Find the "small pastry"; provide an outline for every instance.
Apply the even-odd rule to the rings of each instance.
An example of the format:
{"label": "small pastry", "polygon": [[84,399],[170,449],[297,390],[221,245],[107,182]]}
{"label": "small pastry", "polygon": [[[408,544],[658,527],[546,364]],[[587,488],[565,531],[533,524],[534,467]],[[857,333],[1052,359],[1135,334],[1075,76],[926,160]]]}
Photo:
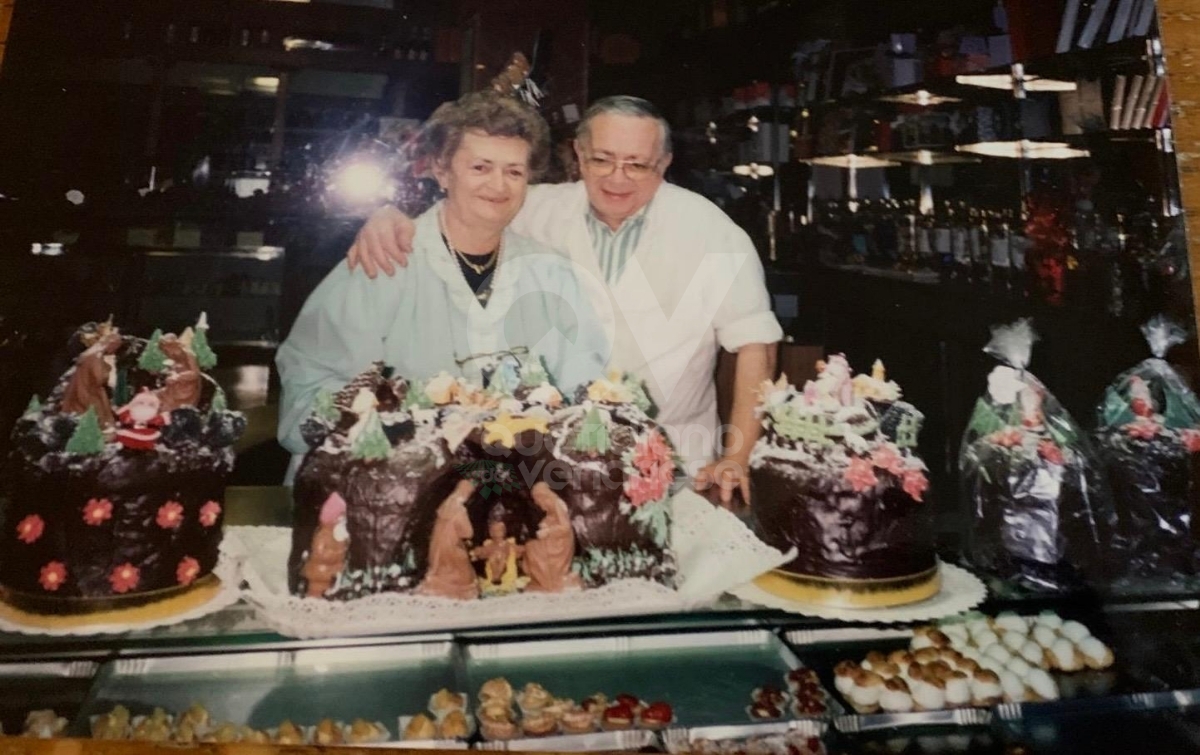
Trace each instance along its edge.
{"label": "small pastry", "polygon": [[564,733],[571,734],[579,734],[588,733],[594,730],[597,725],[597,720],[593,713],[582,708],[568,710],[563,712],[560,722]]}
{"label": "small pastry", "polygon": [[1001,639],[1001,644],[1013,653],[1018,653],[1020,649],[1027,641],[1027,636],[1017,632],[1006,632]]}
{"label": "small pastry", "polygon": [[1007,671],[1003,671],[999,673],[1000,682],[1004,695],[1005,701],[1011,703],[1024,702],[1027,698],[1027,692],[1025,683],[1021,678]]}
{"label": "small pastry", "polygon": [[202,741],[221,744],[234,743],[240,740],[240,732],[237,726],[231,723],[222,723],[204,737]]}
{"label": "small pastry", "polygon": [[946,686],[944,681],[935,677],[912,687],[911,692],[914,703],[914,708],[918,710],[939,710],[944,708],[946,704]]}
{"label": "small pastry", "polygon": [[198,739],[195,727],[188,721],[182,721],[176,726],[172,741],[177,744],[185,745],[189,745],[197,743]]}
{"label": "small pastry", "polygon": [[782,718],[783,713],[780,707],[769,702],[763,701],[758,701],[752,703],[748,710],[749,715],[752,719],[761,720],[773,720]]}
{"label": "small pastry", "polygon": [[973,637],[982,632],[987,631],[991,631],[991,623],[981,614],[976,614],[965,621],[969,634]]}
{"label": "small pastry", "polygon": [[890,662],[886,662],[877,666],[874,670],[874,673],[876,673],[884,679],[894,678],[902,675],[901,667],[896,664]]}
{"label": "small pastry", "polygon": [[1005,664],[1001,663],[994,658],[985,656],[979,661],[979,665],[983,668],[994,672],[998,674],[1005,670],[1006,668]]}
{"label": "small pastry", "polygon": [[945,701],[948,706],[955,707],[969,706],[972,700],[972,692],[970,680],[967,674],[961,671],[955,671],[945,682]]}
{"label": "small pastry", "polygon": [[784,705],[787,701],[787,695],[781,690],[771,685],[765,685],[755,690],[752,696],[754,702],[764,702],[777,707]]}
{"label": "small pastry", "polygon": [[150,716],[143,719],[132,729],[131,739],[135,741],[154,743],[164,743],[170,740],[171,728],[170,722],[166,720],[165,713],[158,708],[154,713],[164,713],[161,717]]}
{"label": "small pastry", "polygon": [[516,695],[516,699],[523,712],[528,713],[540,712],[553,700],[553,696],[540,684],[532,682],[526,684],[522,691]]}
{"label": "small pastry", "polygon": [[[899,668],[901,674],[905,673],[908,666],[915,662],[913,653],[903,650],[897,650],[888,655],[885,662],[890,663]],[[863,668],[868,670],[875,671],[875,668],[869,668],[864,664]]]}
{"label": "small pastry", "polygon": [[670,725],[674,719],[674,715],[673,710],[669,704],[660,701],[649,704],[641,713],[639,719],[642,727],[654,730],[663,729]]}
{"label": "small pastry", "polygon": [[180,725],[187,723],[197,730],[201,730],[207,727],[210,722],[210,715],[206,708],[198,703],[193,703],[180,717]]}
{"label": "small pastry", "polygon": [[494,678],[484,683],[480,689],[479,694],[479,699],[482,705],[493,701],[501,702],[507,705],[511,704],[513,696],[513,691],[510,683],[505,678]]}
{"label": "small pastry", "polygon": [[552,716],[559,720],[565,711],[575,708],[574,700],[567,698],[554,698],[544,707],[542,712]]}
{"label": "small pastry", "polygon": [[947,647],[939,650],[939,660],[954,666],[961,662],[965,658],[959,650]]}
{"label": "small pastry", "polygon": [[602,713],[604,709],[608,707],[609,702],[607,696],[602,693],[597,693],[586,698],[581,702],[580,707],[589,712],[598,712]]}
{"label": "small pastry", "polygon": [[[872,670],[875,664],[887,661],[889,659],[885,655],[878,651],[869,651],[861,665],[865,670]],[[895,651],[899,653],[904,651]]]}
{"label": "small pastry", "polygon": [[1033,628],[1032,639],[1042,647],[1047,649],[1051,647],[1058,638],[1057,634],[1052,628],[1042,625],[1038,625]]}
{"label": "small pastry", "polygon": [[93,739],[106,740],[122,740],[127,739],[131,717],[128,709],[118,704],[107,714],[100,715],[94,719],[91,725],[91,734]]}
{"label": "small pastry", "polygon": [[49,709],[32,711],[27,715],[24,723],[23,736],[41,739],[50,739],[60,736],[65,730],[68,725],[67,719],[56,715],[54,711]]}
{"label": "small pastry", "polygon": [[1090,630],[1084,625],[1077,621],[1071,620],[1063,623],[1059,630],[1060,634],[1076,644],[1078,644],[1091,635]]}
{"label": "small pastry", "polygon": [[1029,640],[1020,648],[1019,653],[1020,657],[1028,663],[1032,664],[1039,667],[1044,663],[1044,651],[1041,645],[1033,640]]}
{"label": "small pastry", "polygon": [[913,698],[906,684],[902,679],[897,678],[889,680],[884,683],[884,688],[879,700],[880,707],[885,711],[893,713],[912,711],[914,706]]}
{"label": "small pastry", "polygon": [[469,722],[465,714],[462,710],[452,710],[442,719],[439,725],[439,734],[441,739],[451,740],[454,739],[466,739],[471,735]]}
{"label": "small pastry", "polygon": [[1059,690],[1053,678],[1045,671],[1041,669],[1033,669],[1023,678],[1026,685],[1040,700],[1047,701],[1059,699]]}
{"label": "small pastry", "polygon": [[485,739],[493,741],[503,741],[512,739],[516,737],[518,732],[516,724],[510,720],[485,720],[480,722],[481,734]]}
{"label": "small pastry", "polygon": [[806,695],[797,700],[792,706],[793,715],[799,717],[822,716],[828,712],[828,707],[825,699],[824,692],[819,695]]}
{"label": "small pastry", "polygon": [[635,713],[633,709],[622,703],[618,703],[608,707],[604,712],[602,722],[603,727],[608,730],[622,730],[631,728],[633,724]]}
{"label": "small pastry", "polygon": [[912,655],[914,663],[923,664],[930,663],[940,659],[940,654],[938,649],[932,647],[917,651]]}
{"label": "small pastry", "polygon": [[403,736],[403,740],[431,740],[436,739],[438,735],[437,728],[433,720],[422,713],[414,716],[406,727]]}
{"label": "small pastry", "polygon": [[329,718],[319,721],[313,734],[313,743],[319,745],[330,745],[341,744],[344,742],[344,738],[341,726]]}
{"label": "small pastry", "polygon": [[985,653],[985,657],[990,658],[1002,664],[1006,664],[1012,658],[1012,653],[1002,644],[997,643],[989,646]]}
{"label": "small pastry", "polygon": [[995,619],[995,626],[1007,632],[1014,632],[1025,636],[1029,630],[1028,624],[1024,618],[1011,611],[1005,611],[997,615]]}
{"label": "small pastry", "polygon": [[440,717],[452,710],[461,710],[465,708],[466,704],[466,695],[443,688],[437,692],[430,698],[429,705],[429,710],[439,717]]}
{"label": "small pastry", "polygon": [[952,643],[957,646],[964,645],[969,641],[970,635],[965,624],[961,623],[950,623],[939,626],[940,630],[950,638]]}
{"label": "small pastry", "polygon": [[964,657],[975,662],[979,663],[983,656],[979,649],[972,647],[962,648],[961,652]]}
{"label": "small pastry", "polygon": [[905,676],[908,681],[915,683],[920,683],[926,681],[927,677],[932,676],[932,672],[923,665],[915,664],[909,667]]}
{"label": "small pastry", "polygon": [[1003,690],[998,675],[994,672],[987,670],[980,670],[975,673],[971,681],[972,702],[978,706],[990,706],[999,702],[1003,697]]}
{"label": "small pastry", "polygon": [[1109,668],[1115,661],[1113,653],[1100,639],[1089,636],[1079,643],[1078,648],[1088,668],[1095,670],[1103,670]]}
{"label": "small pastry", "polygon": [[284,745],[300,745],[305,744],[305,734],[289,720],[284,720],[279,726],[274,737],[274,743]]}
{"label": "small pastry", "polygon": [[1023,658],[1017,657],[1012,657],[1006,666],[1006,669],[1020,677],[1024,678],[1034,666],[1026,662]]}
{"label": "small pastry", "polygon": [[860,667],[852,661],[845,660],[838,663],[834,668],[834,685],[836,690],[843,696],[848,696],[854,685],[854,675],[859,671]]}
{"label": "small pastry", "polygon": [[852,706],[860,713],[872,712],[878,709],[887,682],[878,674],[874,672],[862,670],[854,678],[854,686],[848,695],[848,699]]}
{"label": "small pastry", "polygon": [[240,740],[242,743],[259,744],[270,744],[270,739],[266,732],[253,729],[247,726],[243,726],[240,731]]}
{"label": "small pastry", "polygon": [[927,677],[937,678],[944,680],[950,677],[953,672],[953,667],[947,662],[939,660],[926,665],[925,669]]}
{"label": "small pastry", "polygon": [[1052,668],[1066,672],[1075,672],[1083,669],[1085,665],[1085,657],[1070,640],[1063,637],[1056,641],[1047,652],[1047,657],[1051,664]]}
{"label": "small pastry", "polygon": [[522,728],[525,734],[532,737],[540,737],[549,735],[555,733],[558,727],[558,722],[553,716],[543,712],[530,712],[525,715],[522,720]]}
{"label": "small pastry", "polygon": [[618,693],[613,702],[626,706],[636,714],[644,707],[642,701],[637,697],[628,693]]}
{"label": "small pastry", "polygon": [[969,677],[982,668],[977,661],[965,657],[956,665],[957,670],[963,671]]}
{"label": "small pastry", "polygon": [[911,651],[916,651],[927,648],[936,647],[929,634],[938,630],[932,626],[922,626],[914,629],[913,637],[910,644]]}
{"label": "small pastry", "polygon": [[357,717],[346,732],[346,741],[351,744],[370,744],[376,742],[387,742],[390,735],[388,731],[378,724]]}
{"label": "small pastry", "polygon": [[803,685],[807,683],[819,683],[819,677],[813,669],[801,667],[790,670],[787,674],[786,677],[789,682]]}
{"label": "small pastry", "polygon": [[1036,624],[1047,627],[1054,630],[1060,629],[1064,623],[1062,618],[1054,611],[1048,609],[1041,612],[1035,619]]}
{"label": "small pastry", "polygon": [[936,629],[927,635],[932,644],[933,647],[939,648],[946,648],[951,646],[951,638],[941,631]]}
{"label": "small pastry", "polygon": [[999,643],[999,637],[993,632],[988,630],[972,636],[975,644],[981,651],[986,652],[987,648],[994,644]]}
{"label": "small pastry", "polygon": [[482,706],[478,711],[478,715],[481,720],[494,721],[508,721],[512,719],[512,711],[510,705],[497,701],[493,701]]}

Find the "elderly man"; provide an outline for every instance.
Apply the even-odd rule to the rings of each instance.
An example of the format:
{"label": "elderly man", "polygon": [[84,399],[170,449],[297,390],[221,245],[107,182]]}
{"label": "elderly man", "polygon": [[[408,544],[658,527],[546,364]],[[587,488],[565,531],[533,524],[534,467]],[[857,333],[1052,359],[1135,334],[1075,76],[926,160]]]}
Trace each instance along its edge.
{"label": "elderly man", "polygon": [[[587,286],[594,309],[613,338],[610,367],[630,372],[645,381],[658,411],[657,420],[666,428],[701,491],[718,484],[723,503],[729,503],[737,488],[749,502],[748,462],[761,428],[755,416],[756,389],[775,372],[775,346],[783,334],[772,312],[759,259],[749,237],[718,208],[699,195],[664,182],[663,175],[673,156],[669,125],[652,104],[636,97],[616,96],[599,100],[588,110],[578,127],[575,146],[582,172],[582,182],[531,187],[512,228],[566,254],[594,285]],[[350,250],[350,267],[360,263],[372,278],[380,267],[391,276],[394,261],[405,267],[413,236],[413,223],[395,208],[383,208],[371,218]],[[732,412],[721,444],[714,374],[719,347],[737,354]],[[712,461],[719,445],[720,461]]]}

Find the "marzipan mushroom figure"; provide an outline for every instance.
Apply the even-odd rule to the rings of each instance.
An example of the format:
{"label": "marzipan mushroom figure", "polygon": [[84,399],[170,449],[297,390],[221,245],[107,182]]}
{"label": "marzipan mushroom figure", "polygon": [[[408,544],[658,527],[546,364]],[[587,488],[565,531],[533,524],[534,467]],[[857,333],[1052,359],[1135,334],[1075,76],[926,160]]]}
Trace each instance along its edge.
{"label": "marzipan mushroom figure", "polygon": [[94,409],[101,428],[109,428],[114,424],[115,419],[108,393],[108,387],[114,361],[113,353],[123,344],[120,334],[114,328],[105,335],[99,338],[77,358],[75,371],[65,389],[61,405],[63,411],[82,415],[90,408]]}
{"label": "marzipan mushroom figure", "polygon": [[306,597],[322,597],[332,586],[336,578],[344,568],[349,542],[349,536],[346,527],[346,501],[335,491],[326,500],[322,506],[319,516],[320,524],[314,533],[308,557],[303,568],[303,575],[307,582]]}
{"label": "marzipan mushroom figure", "polygon": [[566,503],[544,482],[537,482],[531,490],[532,501],[546,513],[539,526],[536,539],[526,543],[522,567],[529,580],[528,591],[559,592],[569,589],[579,589],[583,586],[580,578],[571,570],[575,552],[575,538]]}
{"label": "marzipan mushroom figure", "polygon": [[159,346],[163,353],[173,364],[162,388],[157,391],[162,403],[162,412],[169,412],[181,407],[199,405],[202,388],[202,373],[196,357],[189,346],[183,339],[170,335],[164,335],[159,342]]}
{"label": "marzipan mushroom figure", "polygon": [[466,503],[474,493],[475,487],[470,480],[461,480],[452,492],[439,507],[430,542],[427,574],[418,589],[419,594],[456,599],[473,599],[479,597],[479,590],[469,548],[474,533],[466,507]]}

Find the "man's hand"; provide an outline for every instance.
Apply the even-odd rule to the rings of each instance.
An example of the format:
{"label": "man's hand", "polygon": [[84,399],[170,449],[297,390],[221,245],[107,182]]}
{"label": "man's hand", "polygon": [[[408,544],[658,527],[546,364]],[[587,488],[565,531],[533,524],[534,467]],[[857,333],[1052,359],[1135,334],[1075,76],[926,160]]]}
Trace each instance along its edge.
{"label": "man's hand", "polygon": [[369,278],[374,279],[381,269],[390,277],[396,273],[394,263],[406,268],[408,255],[412,252],[415,223],[398,209],[389,205],[380,208],[373,212],[359,232],[347,255],[349,268],[353,270],[360,264]]}
{"label": "man's hand", "polygon": [[734,492],[740,490],[742,498],[746,505],[751,505],[750,482],[747,462],[727,457],[710,464],[698,472],[693,481],[693,487],[698,492],[703,492],[711,489],[718,494],[719,503],[727,509],[734,508]]}

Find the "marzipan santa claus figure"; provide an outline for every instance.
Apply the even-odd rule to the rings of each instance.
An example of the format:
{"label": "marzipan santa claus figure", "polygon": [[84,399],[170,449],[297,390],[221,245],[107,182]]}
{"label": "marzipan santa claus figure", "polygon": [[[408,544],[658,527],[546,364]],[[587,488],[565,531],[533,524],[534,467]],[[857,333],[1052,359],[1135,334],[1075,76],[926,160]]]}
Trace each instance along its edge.
{"label": "marzipan santa claus figure", "polygon": [[119,426],[116,432],[116,438],[124,447],[135,450],[152,450],[161,436],[160,428],[169,423],[169,414],[162,411],[160,398],[154,392],[144,389],[127,404],[118,410],[117,419]]}

